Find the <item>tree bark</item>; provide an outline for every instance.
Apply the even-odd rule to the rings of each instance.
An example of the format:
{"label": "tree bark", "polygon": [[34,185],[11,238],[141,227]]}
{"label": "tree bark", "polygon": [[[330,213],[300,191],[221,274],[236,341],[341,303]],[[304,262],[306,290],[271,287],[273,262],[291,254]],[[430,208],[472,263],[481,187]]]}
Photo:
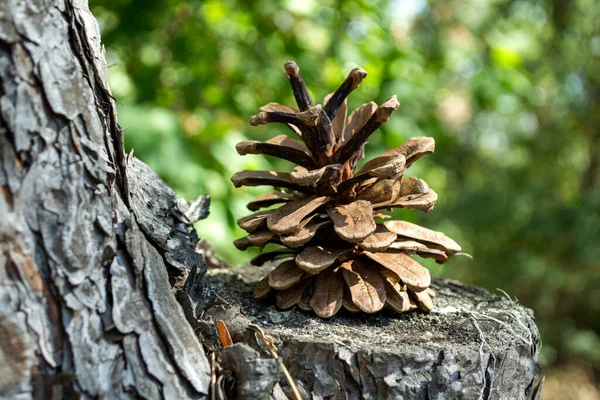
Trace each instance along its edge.
{"label": "tree bark", "polygon": [[190,224],[207,210],[207,198],[191,204],[176,201],[174,194],[145,164],[124,155],[122,134],[106,79],[106,66],[97,23],[82,0],[7,0],[0,3],[0,372],[0,395],[14,398],[83,396],[90,397],[200,398],[208,393],[210,370],[204,350],[176,300],[177,289],[192,269],[199,279],[206,269],[201,256],[193,251],[197,238]]}

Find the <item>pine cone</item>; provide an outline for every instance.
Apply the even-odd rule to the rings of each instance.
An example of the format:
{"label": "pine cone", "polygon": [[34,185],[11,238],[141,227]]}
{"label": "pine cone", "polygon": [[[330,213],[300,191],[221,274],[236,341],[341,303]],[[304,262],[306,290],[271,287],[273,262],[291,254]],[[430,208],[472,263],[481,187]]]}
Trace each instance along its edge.
{"label": "pine cone", "polygon": [[386,306],[398,312],[404,312],[417,308],[429,312],[433,307],[429,271],[409,256],[414,254],[442,263],[462,249],[457,243],[443,234],[405,221],[375,222],[390,217],[381,212],[395,208],[417,209],[426,212],[431,211],[438,196],[422,179],[403,176],[405,170],[422,156],[434,151],[434,139],[426,137],[414,138],[368,162],[355,174],[355,168],[370,135],[382,125],[399,106],[395,95],[379,106],[372,102],[362,105],[346,119],[347,111],[346,99],[350,92],[358,87],[368,73],[360,68],[353,69],[337,91],[325,98],[323,105],[314,106],[297,65],[290,60],[285,66],[299,110],[271,102],[249,119],[252,126],[275,122],[286,124],[302,141],[281,135],[265,142],[247,140],[236,145],[239,155],[264,154],[288,160],[297,165],[291,173],[267,171],[241,171],[230,178],[236,187],[266,185],[274,186],[276,191],[261,196],[249,203],[248,208],[253,211],[284,203],[280,207],[257,212],[239,220],[238,225],[250,234],[233,242],[239,250],[244,250],[251,246],[262,248],[269,243],[281,245],[279,249],[260,254],[250,262],[258,266],[275,259],[280,264],[255,288],[254,297],[261,299],[276,290],[276,305],[284,310],[296,305],[304,310],[313,310],[321,317],[331,317],[343,307],[352,312],[374,313]]}

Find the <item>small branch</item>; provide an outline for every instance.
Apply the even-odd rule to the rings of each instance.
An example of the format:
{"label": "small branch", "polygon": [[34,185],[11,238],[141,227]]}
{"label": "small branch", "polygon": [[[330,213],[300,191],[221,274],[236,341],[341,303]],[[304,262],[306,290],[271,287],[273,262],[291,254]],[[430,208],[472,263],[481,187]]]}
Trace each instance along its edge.
{"label": "small branch", "polygon": [[[256,335],[259,336],[275,360],[279,360],[279,357],[276,351],[275,342],[274,338],[272,336],[265,334],[261,327],[257,325],[253,324],[249,324],[249,327],[254,330]],[[283,370],[283,372],[291,388],[293,393],[296,400],[303,400],[294,381],[291,375],[283,362],[280,361],[280,364]]]}
{"label": "small branch", "polygon": [[217,383],[216,374],[216,357],[214,351],[211,355],[211,400],[216,400],[216,387]]}

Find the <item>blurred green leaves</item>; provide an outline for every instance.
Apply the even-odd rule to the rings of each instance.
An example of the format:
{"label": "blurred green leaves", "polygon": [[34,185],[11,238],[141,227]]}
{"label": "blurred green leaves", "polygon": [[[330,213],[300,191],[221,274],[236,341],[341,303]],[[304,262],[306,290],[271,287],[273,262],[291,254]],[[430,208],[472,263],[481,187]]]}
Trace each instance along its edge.
{"label": "blurred green leaves", "polygon": [[221,256],[237,264],[249,260],[251,255],[237,251],[230,242],[243,235],[234,222],[248,213],[244,204],[263,191],[259,188],[233,189],[228,177],[240,169],[291,169],[291,164],[265,157],[236,155],[235,142],[245,139],[265,140],[286,131],[278,126],[249,127],[247,120],[261,105],[274,101],[293,106],[293,97],[282,67],[289,58],[298,62],[315,102],[334,90],[354,66],[365,67],[369,75],[349,99],[350,110],[372,99],[379,103],[396,93],[402,106],[378,134],[372,136],[365,152],[373,157],[413,136],[434,136],[437,152],[416,164],[408,173],[424,178],[441,196],[434,212],[425,215],[399,210],[397,216],[443,231],[458,241],[475,259],[457,258],[443,267],[428,263],[432,272],[493,289],[501,288],[534,310],[545,340],[541,358],[546,362],[564,362],[575,356],[599,364],[597,349],[600,337],[600,205],[600,7],[590,0],[456,0],[246,1],[107,0],[91,2],[93,11],[100,21],[108,58],[111,89],[119,102],[119,121],[125,129],[126,145],[187,199],[209,192],[213,201],[209,218],[196,224],[199,234],[212,242]]}

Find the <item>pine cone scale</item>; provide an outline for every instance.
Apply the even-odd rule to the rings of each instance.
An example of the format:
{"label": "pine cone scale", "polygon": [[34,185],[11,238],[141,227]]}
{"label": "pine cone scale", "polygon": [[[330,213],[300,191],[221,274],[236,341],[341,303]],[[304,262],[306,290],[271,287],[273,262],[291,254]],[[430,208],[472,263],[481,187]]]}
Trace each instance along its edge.
{"label": "pine cone scale", "polygon": [[341,273],[332,269],[329,269],[317,275],[314,286],[314,292],[309,303],[316,314],[323,318],[328,318],[337,313],[342,306],[344,289],[344,281]]}
{"label": "pine cone scale", "polygon": [[301,222],[312,212],[323,205],[330,200],[329,197],[325,196],[318,197],[316,195],[302,199],[293,201],[288,203],[271,213],[267,218],[267,225],[268,229],[277,234],[287,234],[293,232],[301,227]]}
{"label": "pine cone scale", "polygon": [[362,241],[372,234],[376,229],[376,225],[373,216],[373,209],[370,202],[363,200],[358,200],[349,204],[331,208],[327,210],[329,216],[334,224],[334,229],[338,236],[350,243],[358,243]]}
{"label": "pine cone scale", "polygon": [[403,253],[372,253],[367,251],[363,253],[372,260],[384,267],[395,273],[408,288],[414,291],[421,291],[427,289],[432,281],[428,270],[410,257]]}
{"label": "pine cone scale", "polygon": [[376,271],[363,264],[360,259],[355,259],[342,264],[341,268],[345,281],[349,288],[352,298],[353,303],[362,311],[366,313],[375,313],[379,311],[384,307],[386,300],[385,284],[381,275]]}

